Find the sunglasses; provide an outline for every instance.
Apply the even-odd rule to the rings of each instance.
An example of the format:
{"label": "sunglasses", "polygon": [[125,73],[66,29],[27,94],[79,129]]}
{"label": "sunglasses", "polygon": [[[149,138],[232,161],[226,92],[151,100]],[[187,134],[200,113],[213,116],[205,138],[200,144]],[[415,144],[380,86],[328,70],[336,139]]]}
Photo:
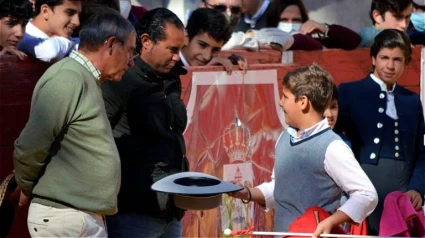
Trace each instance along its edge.
{"label": "sunglasses", "polygon": [[[205,2],[208,7],[212,8],[221,12],[223,12],[227,11],[228,7],[224,4],[210,4],[207,2]],[[237,15],[241,13],[242,11],[242,7],[240,6],[230,6],[229,8],[231,13]]]}

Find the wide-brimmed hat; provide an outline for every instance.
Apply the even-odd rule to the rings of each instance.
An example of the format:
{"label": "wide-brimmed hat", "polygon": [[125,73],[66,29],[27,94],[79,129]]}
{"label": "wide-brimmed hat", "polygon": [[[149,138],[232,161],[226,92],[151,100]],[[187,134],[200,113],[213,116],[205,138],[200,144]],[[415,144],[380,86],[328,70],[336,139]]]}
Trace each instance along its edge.
{"label": "wide-brimmed hat", "polygon": [[181,172],[166,177],[158,181],[151,186],[152,190],[173,194],[174,202],[176,206],[186,210],[206,210],[218,207],[221,203],[223,193],[235,192],[243,189],[243,187],[234,184],[204,173],[194,172]]}

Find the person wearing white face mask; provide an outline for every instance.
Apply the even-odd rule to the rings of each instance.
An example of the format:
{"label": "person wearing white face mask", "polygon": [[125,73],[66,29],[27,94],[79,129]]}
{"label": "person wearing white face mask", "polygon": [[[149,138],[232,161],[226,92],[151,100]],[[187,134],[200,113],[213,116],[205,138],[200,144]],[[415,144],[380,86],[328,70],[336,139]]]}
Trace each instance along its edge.
{"label": "person wearing white face mask", "polygon": [[413,0],[413,9],[412,13],[410,17],[410,23],[408,28],[407,29],[407,34],[408,34],[413,45],[425,45],[425,0]]}
{"label": "person wearing white face mask", "polygon": [[360,43],[361,39],[359,35],[353,31],[345,27],[338,25],[331,25],[319,23],[309,19],[307,11],[302,1],[303,0],[273,0],[270,4],[265,14],[266,27],[276,27],[283,31],[290,33],[294,38],[294,43],[289,50],[319,50],[325,48],[338,48],[348,50],[356,49]]}

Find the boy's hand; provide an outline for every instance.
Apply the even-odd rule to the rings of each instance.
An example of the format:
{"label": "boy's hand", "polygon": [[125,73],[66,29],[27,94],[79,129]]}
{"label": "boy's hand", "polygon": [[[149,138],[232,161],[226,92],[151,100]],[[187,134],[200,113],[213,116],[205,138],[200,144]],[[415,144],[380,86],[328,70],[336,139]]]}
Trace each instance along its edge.
{"label": "boy's hand", "polygon": [[205,66],[209,66],[220,65],[224,66],[225,70],[229,74],[233,73],[232,72],[233,65],[231,61],[228,59],[220,57],[215,57]]}
{"label": "boy's hand", "polygon": [[[231,197],[247,200],[249,197],[248,192],[246,187],[244,187],[244,189],[240,191],[228,193],[226,194],[229,195]],[[239,186],[244,186],[240,183],[235,181],[229,181],[232,183]]]}
{"label": "boy's hand", "polygon": [[234,65],[238,65],[239,67],[243,72],[245,74],[248,69],[248,65],[247,61],[244,57],[237,55],[233,54],[228,58],[232,63]]}
{"label": "boy's hand", "polygon": [[415,209],[415,210],[419,210],[421,208],[423,201],[421,195],[417,191],[413,190],[410,190],[404,193],[409,197],[409,198],[412,203],[412,204]]}
{"label": "boy's hand", "polygon": [[14,48],[10,48],[6,47],[1,51],[0,52],[0,56],[3,55],[7,54],[19,56],[17,57],[21,60],[22,60],[27,56],[26,54]]}
{"label": "boy's hand", "polygon": [[321,237],[319,236],[322,234],[330,234],[334,225],[329,217],[329,218],[326,219],[319,223],[314,233],[313,234],[313,238]]}

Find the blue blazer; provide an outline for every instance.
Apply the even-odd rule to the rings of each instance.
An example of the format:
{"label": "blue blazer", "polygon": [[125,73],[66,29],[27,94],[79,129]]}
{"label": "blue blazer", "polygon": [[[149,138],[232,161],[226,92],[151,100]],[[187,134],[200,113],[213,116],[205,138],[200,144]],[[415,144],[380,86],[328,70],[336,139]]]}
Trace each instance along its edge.
{"label": "blue blazer", "polygon": [[[360,163],[377,164],[380,156],[380,144],[374,143],[378,137],[380,142],[382,139],[383,131],[381,128],[386,116],[385,112],[386,108],[386,93],[381,91],[380,86],[369,76],[359,81],[347,83],[342,83],[338,88],[340,97],[339,104],[339,113],[337,123],[335,127],[335,132],[339,133],[344,132],[351,142],[353,152]],[[395,105],[398,117],[401,145],[403,147],[404,157],[412,171],[409,189],[413,189],[419,192],[423,195],[425,191],[425,149],[424,140],[425,134],[423,110],[419,96],[415,93],[403,87],[396,85],[394,91],[394,97]]]}

